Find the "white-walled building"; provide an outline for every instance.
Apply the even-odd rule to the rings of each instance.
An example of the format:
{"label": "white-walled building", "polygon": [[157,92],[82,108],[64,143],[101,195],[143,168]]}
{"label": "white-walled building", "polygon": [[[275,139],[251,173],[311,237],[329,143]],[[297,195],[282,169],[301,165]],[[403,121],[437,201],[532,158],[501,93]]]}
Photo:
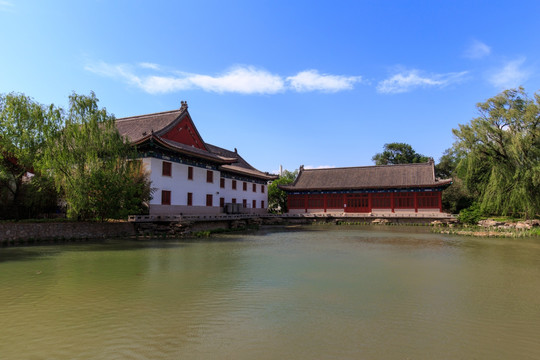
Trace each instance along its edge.
{"label": "white-walled building", "polygon": [[146,168],[150,175],[151,185],[155,190],[150,205],[150,215],[199,214],[217,214],[225,212],[266,213],[268,202],[268,182],[278,177],[257,170],[244,160],[238,153],[205,143],[196,128],[187,109],[187,102],[182,102],[181,108],[177,110],[118,119],[116,123],[120,134],[126,137],[135,145]]}

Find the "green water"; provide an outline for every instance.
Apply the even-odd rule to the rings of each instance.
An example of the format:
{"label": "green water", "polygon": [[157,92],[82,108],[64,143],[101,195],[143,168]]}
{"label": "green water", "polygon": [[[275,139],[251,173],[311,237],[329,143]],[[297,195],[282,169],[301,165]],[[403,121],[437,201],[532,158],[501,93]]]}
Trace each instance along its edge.
{"label": "green water", "polygon": [[429,233],[426,229],[414,227],[310,227],[244,235],[226,235],[202,241],[129,241],[113,240],[98,244],[81,244],[0,249],[0,359],[540,359],[540,239],[479,239]]}

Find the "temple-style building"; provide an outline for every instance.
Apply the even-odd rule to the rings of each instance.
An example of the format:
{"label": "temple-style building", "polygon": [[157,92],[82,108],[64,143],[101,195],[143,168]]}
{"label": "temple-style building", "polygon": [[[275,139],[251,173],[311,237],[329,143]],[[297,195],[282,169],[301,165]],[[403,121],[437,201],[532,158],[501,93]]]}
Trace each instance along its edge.
{"label": "temple-style building", "polygon": [[116,124],[121,135],[126,136],[137,149],[140,157],[148,172],[154,189],[153,199],[149,203],[150,215],[208,214],[231,213],[266,213],[268,204],[267,185],[269,181],[278,177],[257,170],[242,158],[235,149],[231,151],[204,142],[193,122],[188,110],[187,102],[182,101],[180,109],[150,114],[117,119]]}
{"label": "temple-style building", "polygon": [[441,198],[442,191],[452,183],[451,179],[440,180],[435,177],[434,164],[432,158],[428,163],[338,168],[316,169],[304,169],[302,165],[297,178],[293,184],[280,186],[287,194],[289,213],[371,213],[375,215],[387,213],[417,213],[421,212],[442,213]]}

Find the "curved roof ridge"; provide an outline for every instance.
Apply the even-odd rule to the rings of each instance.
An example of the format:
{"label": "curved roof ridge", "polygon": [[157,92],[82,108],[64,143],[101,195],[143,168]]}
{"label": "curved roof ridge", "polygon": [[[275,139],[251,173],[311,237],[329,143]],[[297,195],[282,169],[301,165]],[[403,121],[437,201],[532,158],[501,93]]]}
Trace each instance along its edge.
{"label": "curved roof ridge", "polygon": [[186,109],[176,109],[174,110],[164,111],[141,115],[129,116],[120,118],[116,118],[116,121],[124,121],[135,120],[141,118],[158,115],[162,115],[177,112],[182,112]]}
{"label": "curved roof ridge", "polygon": [[305,167],[303,171],[309,171],[328,170],[338,169],[341,170],[350,169],[369,168],[384,167],[393,166],[391,167],[398,166],[412,166],[427,165],[431,165],[431,163],[429,162],[424,162],[420,163],[414,163],[398,164],[376,165],[364,165],[358,166],[336,167],[318,168],[310,169],[306,169]]}

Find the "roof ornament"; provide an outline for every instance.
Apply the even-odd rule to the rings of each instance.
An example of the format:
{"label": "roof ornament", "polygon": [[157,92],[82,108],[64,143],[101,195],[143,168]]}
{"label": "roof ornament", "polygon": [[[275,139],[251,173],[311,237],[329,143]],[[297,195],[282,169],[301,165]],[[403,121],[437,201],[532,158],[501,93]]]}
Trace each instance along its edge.
{"label": "roof ornament", "polygon": [[302,171],[304,171],[304,165],[300,165],[299,169],[300,173]]}
{"label": "roof ornament", "polygon": [[188,108],[187,101],[183,101],[182,99],[181,104],[180,110],[186,110]]}
{"label": "roof ornament", "polygon": [[238,153],[237,150],[237,148],[234,148],[234,152],[237,153]]}

